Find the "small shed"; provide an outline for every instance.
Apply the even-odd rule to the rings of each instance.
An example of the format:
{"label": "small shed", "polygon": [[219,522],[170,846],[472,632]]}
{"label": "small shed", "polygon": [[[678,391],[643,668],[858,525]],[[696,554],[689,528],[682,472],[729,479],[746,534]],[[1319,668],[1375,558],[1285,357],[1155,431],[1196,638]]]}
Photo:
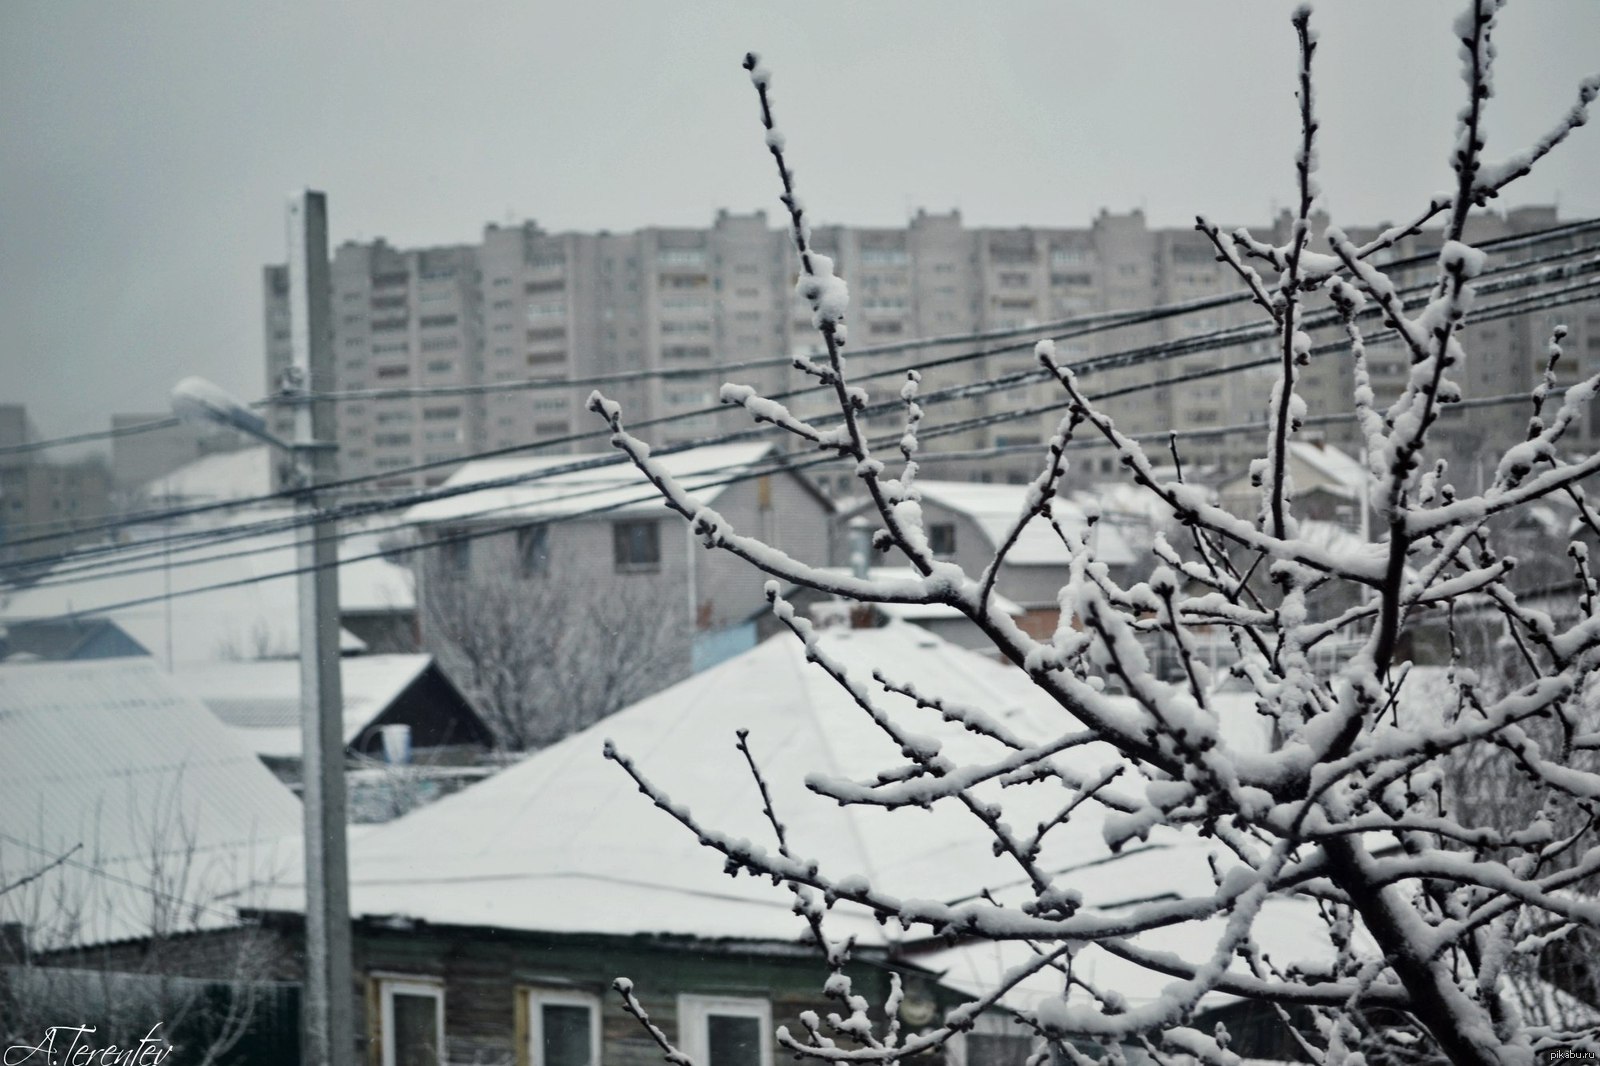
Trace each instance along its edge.
{"label": "small shed", "polygon": [[[343,702],[343,734],[347,758],[390,761],[384,750],[384,727],[404,726],[413,762],[455,765],[473,762],[494,746],[493,734],[473,706],[427,654],[349,656],[340,660]],[[300,674],[298,659],[194,663],[175,669],[173,682],[198,698],[248,748],[287,780],[298,780],[302,751]]]}

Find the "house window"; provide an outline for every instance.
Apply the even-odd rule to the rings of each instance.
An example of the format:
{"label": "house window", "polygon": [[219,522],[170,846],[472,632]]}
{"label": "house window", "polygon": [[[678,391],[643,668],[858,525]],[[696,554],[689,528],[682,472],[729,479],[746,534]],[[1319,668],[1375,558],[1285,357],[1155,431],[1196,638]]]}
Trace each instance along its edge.
{"label": "house window", "polygon": [[548,564],[548,529],[544,526],[536,526],[517,530],[516,539],[519,571],[523,577],[531,577],[540,575],[546,572]]}
{"label": "house window", "polygon": [[615,566],[618,571],[652,571],[660,568],[660,547],[658,522],[654,520],[617,522],[613,525]]}
{"label": "house window", "polygon": [[438,1066],[445,1061],[444,1046],[444,990],[441,983],[423,978],[384,979],[379,982],[380,1004],[380,1028],[378,1043],[381,1050],[381,1066]]}
{"label": "house window", "polygon": [[600,1059],[600,1005],[597,997],[579,992],[534,989],[527,992],[529,1046],[527,1059],[529,1066],[598,1066]]}
{"label": "house window", "polygon": [[696,1063],[705,1066],[772,1066],[771,1013],[769,1001],[762,999],[681,995],[678,1000],[679,1030],[684,1052]]}
{"label": "house window", "polygon": [[929,546],[934,555],[940,558],[952,558],[956,551],[956,528],[954,523],[936,523],[929,526]]}

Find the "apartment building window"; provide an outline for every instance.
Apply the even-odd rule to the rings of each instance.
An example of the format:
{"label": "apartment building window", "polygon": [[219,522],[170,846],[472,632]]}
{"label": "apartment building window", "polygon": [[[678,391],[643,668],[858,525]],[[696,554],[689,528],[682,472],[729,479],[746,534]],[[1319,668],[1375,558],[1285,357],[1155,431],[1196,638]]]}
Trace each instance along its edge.
{"label": "apartment building window", "polygon": [[439,407],[424,408],[423,417],[425,421],[432,421],[449,420],[459,418],[461,414],[461,409],[459,406]]}
{"label": "apartment building window", "polygon": [[698,996],[685,994],[678,997],[679,1031],[683,1052],[695,1062],[707,1066],[772,1066],[770,1003],[766,999]]}
{"label": "apartment building window", "polygon": [[899,249],[877,248],[866,248],[861,250],[861,263],[865,266],[903,266],[909,263],[909,256],[906,251]]}
{"label": "apartment building window", "polygon": [[526,314],[529,322],[565,317],[566,313],[566,307],[564,302],[529,303]]}
{"label": "apartment building window", "polygon": [[529,1036],[528,1066],[598,1066],[600,1059],[600,1005],[597,997],[583,993],[561,990],[528,989],[525,993]]}
{"label": "apartment building window", "polygon": [[660,552],[659,523],[655,520],[632,520],[613,523],[614,562],[617,572],[657,571],[660,566]]}
{"label": "apartment building window", "polygon": [[444,1039],[444,989],[442,983],[425,978],[385,978],[379,980],[379,1030],[376,1041],[381,1051],[381,1066],[440,1066],[445,1060]]}
{"label": "apartment building window", "polygon": [[411,433],[378,433],[373,436],[373,445],[381,447],[392,447],[409,446],[411,442]]}
{"label": "apartment building window", "polygon": [[657,255],[657,264],[665,266],[701,266],[705,264],[706,259],[704,250],[699,249],[661,249]]}
{"label": "apartment building window", "polygon": [[953,558],[956,552],[956,528],[954,523],[933,523],[928,528],[929,547],[935,556],[944,559]]}
{"label": "apartment building window", "polygon": [[536,526],[517,530],[516,535],[516,548],[519,573],[524,577],[532,577],[544,574],[548,568],[549,557],[548,540],[548,529],[544,526]]}
{"label": "apartment building window", "polygon": [[667,345],[662,348],[661,355],[664,360],[683,359],[701,359],[710,358],[711,350],[709,346],[699,345]]}
{"label": "apartment building window", "polygon": [[447,360],[430,361],[427,365],[427,369],[429,373],[440,374],[452,372],[455,368],[455,361]]}

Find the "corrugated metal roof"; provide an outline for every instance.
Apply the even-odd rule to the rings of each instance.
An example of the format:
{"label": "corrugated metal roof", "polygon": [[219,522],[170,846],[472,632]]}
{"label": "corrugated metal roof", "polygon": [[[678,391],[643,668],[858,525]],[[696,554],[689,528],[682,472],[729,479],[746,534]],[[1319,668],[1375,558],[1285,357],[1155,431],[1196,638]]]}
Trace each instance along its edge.
{"label": "corrugated metal roof", "polygon": [[[19,589],[0,608],[0,622],[69,617],[107,617],[163,661],[170,645],[174,664],[293,653],[298,646],[298,585],[295,576],[267,577],[292,571],[298,566],[293,533],[284,532],[172,550],[173,569],[134,567],[122,572],[87,572],[77,579]],[[339,600],[342,611],[408,611],[416,606],[410,570],[382,558],[365,558],[338,568]],[[379,550],[379,536],[347,528],[338,548],[342,559],[368,555]],[[292,512],[280,509],[230,512],[226,523],[289,518]],[[365,645],[347,632],[341,632],[342,650],[358,650]],[[100,608],[145,599],[153,602],[105,611]],[[178,532],[208,528],[198,522]],[[168,594],[180,594],[165,603],[160,598]],[[237,582],[233,587],[210,587]]]}
{"label": "corrugated metal roof", "polygon": [[[660,495],[633,464],[624,460],[608,465],[546,476],[530,481],[417,504],[405,513],[408,520],[422,524],[473,520],[478,512],[489,512],[476,519],[491,522],[561,515],[614,505],[616,513],[644,509],[657,511],[662,507]],[[659,456],[656,460],[703,503],[710,506],[725,487],[719,483],[760,461],[775,447],[769,443],[715,445]],[[578,461],[579,456],[542,456],[481,460],[465,464],[444,483],[446,488],[505,478],[528,477]]]}
{"label": "corrugated metal roof", "polygon": [[226,924],[232,916],[231,899],[254,883],[288,878],[286,839],[298,837],[303,822],[300,802],[201,703],[184,695],[147,659],[0,665],[0,883],[12,883],[69,854],[69,860],[23,888],[0,895],[0,916],[27,923],[34,914],[40,947],[148,936],[153,923],[188,929]]}
{"label": "corrugated metal roof", "polygon": [[[773,846],[754,784],[734,746],[735,730],[745,727],[797,855],[816,859],[831,875],[863,874],[880,890],[913,898],[951,899],[1017,880],[1016,870],[994,856],[988,831],[957,803],[894,812],[836,803],[806,789],[809,772],[863,781],[902,761],[896,746],[806,654],[800,642],[784,633],[733,659],[671,687],[455,795],[381,826],[351,843],[352,906],[356,915],[402,915],[437,923],[561,932],[652,933],[792,940],[802,934],[787,890],[749,877],[727,878],[718,857],[639,794],[626,773],[601,755],[607,736],[674,800],[720,832]],[[960,703],[982,707],[1019,735],[1043,739],[1071,731],[1077,724],[1020,670],[948,643],[914,626],[898,623],[875,630],[825,630],[821,645],[858,679],[875,669]],[[955,762],[993,760],[1001,749],[901,697],[880,694],[881,702],[912,733],[937,739]],[[1108,855],[1099,812],[1088,804],[1046,846],[1047,867]],[[1041,821],[1060,810],[1060,787],[1027,785],[1004,791],[1008,817]],[[832,935],[856,934],[861,943],[881,944],[897,935],[842,901],[829,918]],[[1203,856],[1172,849],[1162,869],[1211,890]],[[1102,868],[1063,880],[1093,901],[1120,889]],[[1103,744],[1071,748],[1060,760],[1092,773],[1113,757]]]}

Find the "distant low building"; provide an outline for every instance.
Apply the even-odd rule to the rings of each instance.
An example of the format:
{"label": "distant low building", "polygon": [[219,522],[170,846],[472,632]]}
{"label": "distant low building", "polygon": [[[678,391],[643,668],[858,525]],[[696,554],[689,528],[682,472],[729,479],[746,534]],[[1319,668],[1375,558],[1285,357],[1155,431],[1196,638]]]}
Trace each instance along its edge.
{"label": "distant low building", "polygon": [[[405,514],[422,542],[447,541],[429,549],[419,570],[424,600],[429,579],[472,582],[541,581],[557,570],[579,595],[619,584],[653,591],[651,601],[658,625],[682,636],[681,662],[688,673],[692,642],[743,626],[764,601],[765,574],[724,552],[704,550],[688,522],[666,511],[657,491],[625,457],[609,465],[562,472],[578,460],[570,455],[479,460],[462,466],[445,484],[445,488],[488,482],[484,489],[416,505]],[[759,538],[814,566],[828,560],[832,505],[803,474],[784,469],[782,453],[770,442],[713,446],[661,455],[658,460],[703,505],[715,508],[737,531]]]}
{"label": "distant low building", "polygon": [[[1341,525],[1348,529],[1358,529],[1361,523],[1362,495],[1369,480],[1364,467],[1358,459],[1330,444],[1319,441],[1292,441],[1288,443],[1286,469],[1292,485],[1293,510],[1296,516]],[[1253,519],[1260,510],[1263,489],[1248,475],[1241,475],[1224,482],[1218,490],[1220,504],[1237,516]]]}
{"label": "distant low building", "polygon": [[16,622],[0,626],[0,661],[9,662],[31,661],[75,661],[149,655],[147,650],[112,621],[103,618],[85,619],[67,618]]}
{"label": "distant low building", "polygon": [[174,508],[264,497],[274,492],[276,466],[285,460],[266,445],[218,452],[193,459],[138,484],[134,498],[140,507]]}
{"label": "distant low building", "polygon": [[[66,559],[39,574],[35,582],[10,594],[0,606],[0,625],[108,618],[165,666],[221,660],[291,658],[299,651],[297,561],[293,531],[241,535],[228,530],[231,523],[287,521],[293,518],[288,510],[231,511],[226,522],[133,528],[129,536],[173,539],[169,549],[138,561]],[[382,536],[353,530],[339,541],[340,558],[347,561],[338,571],[342,629],[339,646],[344,653],[416,650],[415,602],[410,571],[382,556]]]}
{"label": "distant low building", "polygon": [[182,422],[155,429],[147,428],[153,423],[169,422],[172,417],[170,412],[118,414],[112,416],[111,468],[114,489],[131,504],[144,486],[209,455],[229,452],[244,447],[244,437],[229,430]]}
{"label": "distant low building", "polygon": [[[416,790],[432,796],[484,776],[486,771],[470,772],[494,746],[494,737],[477,712],[428,655],[359,655],[341,659],[342,729],[346,758],[354,770],[366,766],[391,766]],[[303,752],[299,662],[295,660],[195,663],[177,668],[172,678],[184,691],[199,698],[231,731],[284,781],[299,785]]]}
{"label": "distant low building", "polygon": [[[1026,509],[1027,485],[920,480],[915,481],[920,496],[924,528],[935,556],[958,564],[977,580]],[[1057,593],[1068,577],[1069,551],[1046,519],[1035,517],[1024,526],[1004,558],[994,588],[1021,608],[1020,625],[1030,632],[1046,634],[1053,630],[1060,614]],[[1065,528],[1091,545],[1097,558],[1108,565],[1116,575],[1124,574],[1137,560],[1119,526],[1099,521],[1091,525],[1086,514],[1077,504],[1059,498],[1051,502],[1055,518]],[[835,563],[843,563],[848,552],[850,522],[863,516],[873,528],[876,515],[870,502],[861,501],[841,512],[836,522]],[[898,551],[890,557],[901,560]]]}

